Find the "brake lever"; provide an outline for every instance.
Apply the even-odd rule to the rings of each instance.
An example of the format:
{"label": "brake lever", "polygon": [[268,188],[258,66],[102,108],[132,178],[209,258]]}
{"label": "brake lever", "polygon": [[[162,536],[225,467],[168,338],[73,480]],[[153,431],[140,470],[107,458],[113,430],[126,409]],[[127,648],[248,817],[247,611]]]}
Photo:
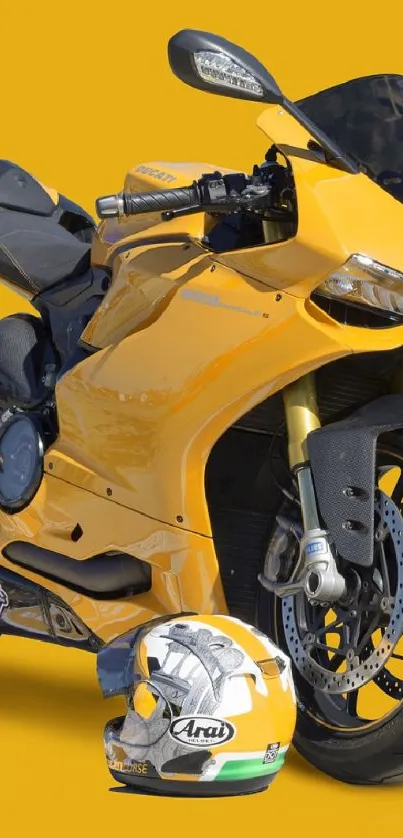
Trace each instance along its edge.
{"label": "brake lever", "polygon": [[228,214],[257,209],[264,210],[264,202],[268,193],[267,189],[258,190],[252,187],[237,197],[233,196],[226,200],[209,203],[201,203],[178,209],[164,211],[162,214],[162,220],[167,221],[188,215],[202,212],[210,214]]}
{"label": "brake lever", "polygon": [[168,221],[178,217],[204,212],[205,210],[204,206],[200,204],[195,204],[187,207],[174,210],[169,210],[162,212],[162,221]]}
{"label": "brake lever", "polygon": [[180,217],[193,214],[200,213],[218,214],[221,213],[227,214],[232,212],[241,211],[241,205],[232,201],[230,202],[226,201],[226,202],[210,204],[198,204],[189,206],[189,207],[165,211],[162,214],[162,221],[168,221]]}

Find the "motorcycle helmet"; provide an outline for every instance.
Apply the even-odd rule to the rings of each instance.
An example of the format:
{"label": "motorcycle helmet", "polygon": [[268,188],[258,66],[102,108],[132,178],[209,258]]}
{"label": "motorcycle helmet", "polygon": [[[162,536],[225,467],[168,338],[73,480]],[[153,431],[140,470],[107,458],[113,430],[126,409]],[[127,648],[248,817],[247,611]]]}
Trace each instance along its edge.
{"label": "motorcycle helmet", "polygon": [[168,619],[137,631],[131,645],[130,666],[132,670],[127,698],[128,705],[127,716],[111,720],[105,727],[104,740],[108,768],[116,781],[146,791],[167,795],[200,796],[222,796],[252,793],[266,789],[282,766],[294,732],[296,717],[296,702],[289,659],[262,633],[237,619],[226,616],[192,616]]}

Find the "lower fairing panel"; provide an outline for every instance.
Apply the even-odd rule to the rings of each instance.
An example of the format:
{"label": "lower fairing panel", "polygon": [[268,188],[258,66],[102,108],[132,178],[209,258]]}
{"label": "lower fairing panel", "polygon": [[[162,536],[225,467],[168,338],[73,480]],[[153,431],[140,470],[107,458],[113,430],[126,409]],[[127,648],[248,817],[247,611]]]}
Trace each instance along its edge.
{"label": "lower fairing panel", "polygon": [[16,573],[0,567],[0,634],[19,636],[43,641],[65,646],[70,646],[97,653],[103,644],[101,640],[91,632],[88,628],[63,600],[36,583],[28,580]]}

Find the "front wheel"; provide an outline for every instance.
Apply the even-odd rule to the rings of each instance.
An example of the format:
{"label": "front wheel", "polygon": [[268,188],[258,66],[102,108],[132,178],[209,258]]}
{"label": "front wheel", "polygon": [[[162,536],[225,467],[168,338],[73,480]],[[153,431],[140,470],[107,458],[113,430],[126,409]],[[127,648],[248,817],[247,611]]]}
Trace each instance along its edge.
{"label": "front wheel", "polygon": [[[375,526],[374,562],[371,568],[356,566],[345,569],[353,578],[351,602],[343,607],[333,603],[331,607],[310,604],[303,593],[281,600],[262,589],[258,601],[258,625],[292,658],[298,703],[298,717],[294,745],[301,754],[322,771],[342,781],[357,784],[374,784],[403,781],[403,643],[400,639],[403,633],[403,521],[400,512],[403,494],[403,444],[399,438],[392,437],[378,448]],[[298,532],[300,528],[298,510],[287,501],[274,522],[264,562],[265,575],[277,579],[283,570],[288,575],[298,554]]]}

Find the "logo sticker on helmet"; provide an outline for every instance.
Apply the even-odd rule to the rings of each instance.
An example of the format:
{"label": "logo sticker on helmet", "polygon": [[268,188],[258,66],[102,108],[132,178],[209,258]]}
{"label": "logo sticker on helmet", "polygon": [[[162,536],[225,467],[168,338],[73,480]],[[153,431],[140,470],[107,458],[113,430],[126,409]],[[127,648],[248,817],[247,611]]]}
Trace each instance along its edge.
{"label": "logo sticker on helmet", "polygon": [[0,617],[5,609],[7,608],[9,604],[9,600],[8,596],[6,592],[3,588],[1,584],[0,585]]}
{"label": "logo sticker on helmet", "polygon": [[235,727],[228,721],[211,717],[196,716],[194,717],[181,717],[175,720],[171,723],[169,731],[172,737],[183,744],[191,745],[200,747],[207,746],[215,746],[231,740],[235,735]]}
{"label": "logo sticker on helmet", "polygon": [[267,764],[275,762],[277,758],[279,752],[280,744],[278,741],[277,743],[273,743],[268,745],[265,755],[263,759],[263,764]]}

